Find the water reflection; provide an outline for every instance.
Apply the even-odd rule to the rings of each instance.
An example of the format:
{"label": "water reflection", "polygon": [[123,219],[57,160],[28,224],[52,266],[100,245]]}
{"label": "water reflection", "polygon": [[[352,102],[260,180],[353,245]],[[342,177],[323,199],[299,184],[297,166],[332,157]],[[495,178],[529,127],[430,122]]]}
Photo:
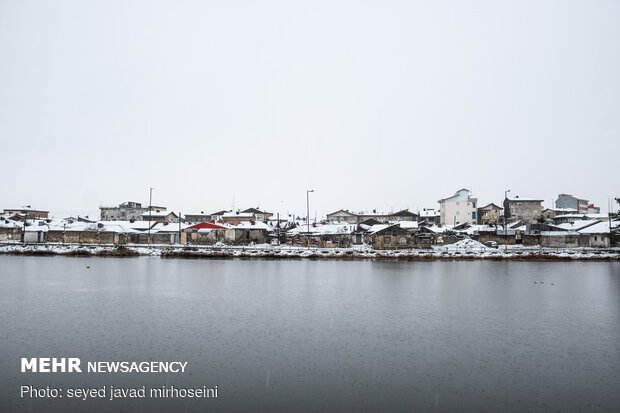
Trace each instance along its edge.
{"label": "water reflection", "polygon": [[56,405],[38,401],[29,405],[7,394],[24,379],[17,373],[19,356],[68,355],[90,360],[188,360],[189,374],[182,376],[29,376],[31,384],[136,383],[145,384],[220,385],[222,399],[205,405],[193,401],[147,402],[120,406],[126,410],[147,411],[186,410],[245,411],[306,410],[461,411],[618,411],[620,319],[620,263],[601,262],[462,262],[190,260],[138,258],[0,257],[0,275],[3,287],[0,308],[4,324],[0,344],[4,356],[0,361],[2,401],[14,410],[48,411],[55,408],[96,411],[102,405]]}

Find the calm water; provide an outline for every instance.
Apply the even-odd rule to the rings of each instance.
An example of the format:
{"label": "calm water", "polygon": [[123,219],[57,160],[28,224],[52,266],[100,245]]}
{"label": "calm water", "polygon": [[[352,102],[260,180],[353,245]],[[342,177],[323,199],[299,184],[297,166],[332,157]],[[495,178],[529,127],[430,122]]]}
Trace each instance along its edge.
{"label": "calm water", "polygon": [[[122,411],[127,412],[182,411],[516,411],[620,411],[620,263],[594,262],[390,262],[218,260],[180,260],[153,258],[0,257],[0,316],[2,320],[0,372],[1,411]],[[20,384],[57,387],[171,385],[182,387],[218,386],[219,399],[82,401],[19,398]],[[81,357],[83,365],[88,361],[189,361],[186,374],[20,374],[20,357],[52,357]]]}

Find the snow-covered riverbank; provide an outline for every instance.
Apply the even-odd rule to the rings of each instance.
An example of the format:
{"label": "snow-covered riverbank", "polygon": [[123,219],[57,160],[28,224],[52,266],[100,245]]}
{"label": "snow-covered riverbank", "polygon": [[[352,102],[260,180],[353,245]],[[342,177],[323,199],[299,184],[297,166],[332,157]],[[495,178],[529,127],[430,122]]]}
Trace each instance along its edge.
{"label": "snow-covered riverbank", "polygon": [[153,245],[149,247],[142,245],[129,245],[121,247],[112,245],[46,244],[30,244],[8,243],[0,244],[0,254],[25,255],[62,255],[85,256],[147,256],[201,258],[274,258],[339,259],[397,259],[420,260],[452,260],[456,259],[469,260],[476,259],[501,260],[620,260],[620,249],[554,249],[534,247],[509,246],[506,251],[502,246],[498,249],[487,247],[471,239],[466,239],[450,245],[434,247],[430,249],[387,250],[377,251],[365,246],[358,246],[351,248],[307,248],[295,246],[260,245],[248,246],[223,246]]}

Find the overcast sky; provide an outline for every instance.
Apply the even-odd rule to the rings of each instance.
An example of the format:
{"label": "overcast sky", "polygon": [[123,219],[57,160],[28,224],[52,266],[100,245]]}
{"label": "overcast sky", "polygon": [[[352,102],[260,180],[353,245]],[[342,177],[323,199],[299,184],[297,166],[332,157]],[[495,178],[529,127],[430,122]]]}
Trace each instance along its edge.
{"label": "overcast sky", "polygon": [[303,1],[48,1],[0,0],[0,123],[2,188],[0,208],[29,204],[60,217],[76,213],[98,215],[99,204],[111,205],[130,200],[148,203],[149,187],[154,187],[153,203],[186,213],[238,207],[254,207],[306,215],[306,189],[316,189],[311,196],[311,213],[321,215],[342,208],[354,211],[433,207],[462,187],[471,188],[482,204],[502,201],[505,188],[513,194],[544,199],[547,207],[562,192],[596,201],[606,213],[608,196],[620,196],[620,1]]}

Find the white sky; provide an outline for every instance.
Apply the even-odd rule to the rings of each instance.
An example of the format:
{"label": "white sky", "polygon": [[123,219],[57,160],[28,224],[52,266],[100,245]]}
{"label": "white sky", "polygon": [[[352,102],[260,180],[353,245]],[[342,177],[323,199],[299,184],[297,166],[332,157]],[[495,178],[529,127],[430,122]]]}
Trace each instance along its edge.
{"label": "white sky", "polygon": [[310,213],[321,215],[342,208],[353,210],[437,207],[436,201],[463,187],[472,188],[482,204],[502,201],[505,188],[523,196],[545,199],[547,207],[562,192],[593,200],[607,212],[607,196],[620,196],[618,156],[620,148],[620,1],[612,1],[288,1],[0,1],[0,132],[4,188],[0,193],[0,208],[29,204],[59,216],[79,213],[97,215],[99,204],[113,205],[130,200],[147,203],[149,187],[155,187],[153,202],[183,213],[218,210],[231,207],[256,207],[305,215],[307,189],[313,188]]}

